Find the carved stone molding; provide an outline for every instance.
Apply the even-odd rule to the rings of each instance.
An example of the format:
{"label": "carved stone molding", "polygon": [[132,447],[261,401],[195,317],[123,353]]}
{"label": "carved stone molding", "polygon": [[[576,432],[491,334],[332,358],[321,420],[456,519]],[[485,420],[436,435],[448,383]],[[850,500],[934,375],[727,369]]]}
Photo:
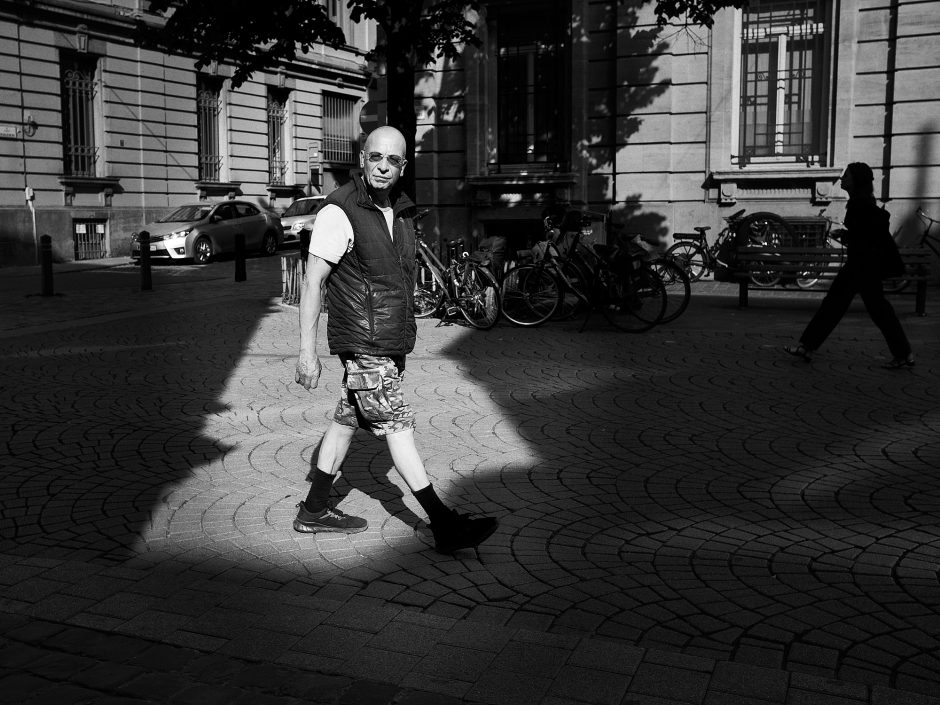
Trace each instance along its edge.
{"label": "carved stone molding", "polygon": [[242,195],[241,186],[241,182],[220,182],[198,181],[194,184],[200,200],[207,200],[211,197],[225,197],[229,199],[233,199]]}
{"label": "carved stone molding", "polygon": [[303,187],[299,185],[270,184],[265,187],[269,194],[270,201],[273,202],[279,199],[290,199],[304,193]]}
{"label": "carved stone molding", "polygon": [[831,202],[836,184],[842,173],[842,169],[794,167],[786,169],[772,168],[719,171],[712,172],[709,177],[710,185],[716,189],[718,203],[722,205],[731,205],[746,194],[751,197],[762,194],[756,197],[795,198],[805,199],[816,205],[826,205]]}
{"label": "carved stone molding", "polygon": [[113,195],[122,192],[119,177],[109,176],[82,176],[60,175],[59,181],[63,188],[64,206],[73,206],[75,195],[79,193],[97,193],[103,206],[111,208]]}

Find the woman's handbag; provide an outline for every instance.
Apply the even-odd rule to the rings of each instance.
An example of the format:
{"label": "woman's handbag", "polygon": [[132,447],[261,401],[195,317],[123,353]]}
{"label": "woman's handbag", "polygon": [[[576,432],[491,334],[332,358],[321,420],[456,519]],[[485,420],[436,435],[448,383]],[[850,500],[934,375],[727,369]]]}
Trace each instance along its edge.
{"label": "woman's handbag", "polygon": [[896,243],[886,227],[881,233],[875,246],[876,255],[881,266],[881,271],[882,279],[901,277],[905,272],[905,266]]}

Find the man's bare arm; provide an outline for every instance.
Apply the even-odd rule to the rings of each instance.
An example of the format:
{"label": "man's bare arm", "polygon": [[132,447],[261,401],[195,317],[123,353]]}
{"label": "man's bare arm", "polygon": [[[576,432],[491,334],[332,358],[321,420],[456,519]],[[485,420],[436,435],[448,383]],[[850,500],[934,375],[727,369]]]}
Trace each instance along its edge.
{"label": "man's bare arm", "polygon": [[318,327],[321,309],[323,287],[332,270],[333,264],[311,253],[308,257],[305,277],[303,282],[299,306],[300,328],[300,352],[295,373],[295,381],[309,390],[317,387],[322,367],[317,355]]}

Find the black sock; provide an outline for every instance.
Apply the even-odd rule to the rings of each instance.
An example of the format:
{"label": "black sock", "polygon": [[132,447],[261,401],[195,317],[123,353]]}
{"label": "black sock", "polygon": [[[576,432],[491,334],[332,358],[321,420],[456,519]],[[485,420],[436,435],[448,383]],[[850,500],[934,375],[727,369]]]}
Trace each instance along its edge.
{"label": "black sock", "polygon": [[451,517],[453,512],[445,506],[437,495],[431,484],[420,490],[413,492],[414,496],[417,500],[428,516],[429,522],[432,526],[447,522]]}
{"label": "black sock", "polygon": [[311,479],[311,486],[307,497],[303,503],[308,512],[314,513],[318,513],[326,509],[329,496],[335,476],[316,468]]}

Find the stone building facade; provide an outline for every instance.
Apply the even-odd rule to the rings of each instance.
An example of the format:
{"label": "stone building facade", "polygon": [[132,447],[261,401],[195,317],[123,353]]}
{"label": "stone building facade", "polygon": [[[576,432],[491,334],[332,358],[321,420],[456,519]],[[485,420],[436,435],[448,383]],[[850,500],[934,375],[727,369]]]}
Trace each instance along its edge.
{"label": "stone building facade", "polygon": [[[258,73],[237,89],[232,89],[230,68],[212,65],[198,72],[191,57],[170,56],[134,46],[133,35],[135,19],[154,21],[144,0],[0,0],[0,265],[36,263],[38,238],[50,234],[56,261],[127,256],[132,233],[182,203],[239,196],[279,212],[297,195],[327,190],[345,178],[358,157],[359,113],[372,74],[362,55],[375,44],[375,26],[354,24],[338,13],[350,45],[336,51],[319,47],[278,72]],[[331,12],[345,13],[344,3],[331,3]]]}
{"label": "stone building facade", "polygon": [[825,217],[841,220],[845,197],[837,184],[846,163],[864,160],[876,170],[876,195],[886,203],[899,238],[909,241],[920,232],[917,206],[940,218],[940,2],[907,0],[753,0],[747,10],[721,10],[712,29],[657,26],[651,3],[603,0],[492,0],[479,19],[482,47],[466,49],[460,62],[439,63],[419,80],[419,201],[437,205],[440,233],[503,234],[519,245],[540,232],[539,216],[547,203],[566,202],[612,219],[632,231],[663,239],[704,225],[720,231],[723,217],[738,210],[776,212],[789,217]]}
{"label": "stone building facade", "polygon": [[[753,0],[747,10],[721,10],[712,29],[658,26],[650,3],[633,0],[489,0],[476,18],[481,44],[419,72],[415,88],[417,202],[433,211],[422,224],[430,241],[461,238],[471,245],[484,236],[505,235],[513,246],[524,247],[541,233],[541,213],[550,205],[574,206],[593,214],[597,241],[609,236],[608,222],[665,242],[700,225],[720,231],[723,217],[740,209],[840,220],[845,210],[838,179],[847,162],[866,161],[876,170],[876,193],[892,214],[892,227],[904,243],[915,239],[921,228],[917,207],[940,218],[940,0]],[[355,163],[362,105],[377,125],[384,121],[382,72],[362,59],[377,39],[374,26],[349,23],[344,2],[329,1],[351,44],[338,52],[319,48],[278,72],[264,73],[233,91],[225,65],[196,71],[191,57],[168,56],[137,48],[132,42],[133,19],[146,15],[147,0],[0,0],[0,264],[35,263],[38,235],[51,234],[57,259],[127,255],[131,233],[174,206],[194,200],[248,197],[279,212],[298,194],[330,191]]]}

